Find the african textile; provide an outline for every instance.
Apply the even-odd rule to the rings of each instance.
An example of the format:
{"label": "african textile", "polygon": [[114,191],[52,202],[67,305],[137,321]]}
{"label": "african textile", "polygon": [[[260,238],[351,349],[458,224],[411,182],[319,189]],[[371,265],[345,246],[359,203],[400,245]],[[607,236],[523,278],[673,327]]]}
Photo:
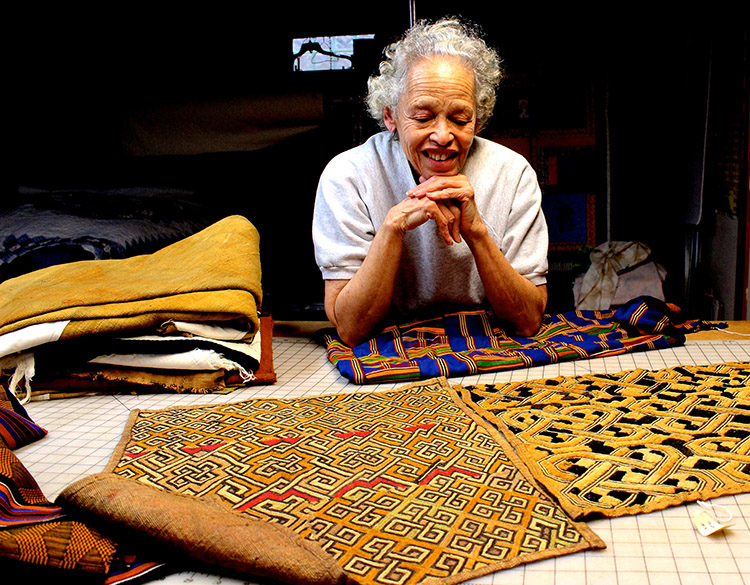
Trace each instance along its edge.
{"label": "african textile", "polygon": [[309,585],[343,585],[348,581],[341,567],[315,543],[303,539],[292,531],[278,524],[255,519],[236,513],[207,499],[198,499],[157,488],[110,473],[100,473],[85,478],[67,487],[56,501],[103,522],[114,532],[136,537],[140,541],[171,558],[189,559],[208,565],[218,566],[244,576],[260,576],[273,582],[294,583]]}
{"label": "african textile", "polygon": [[579,519],[594,515],[613,517],[657,510],[685,502],[750,491],[750,363],[728,363],[708,366],[682,366],[655,371],[638,369],[615,374],[597,374],[498,384],[479,384],[459,389],[463,400],[500,429],[532,472],[572,517]]}
{"label": "african textile", "polygon": [[33,422],[25,410],[12,393],[0,388],[0,531],[16,526],[57,519],[63,516],[61,509],[46,500],[35,480],[11,450],[24,446],[45,436],[47,431]]}
{"label": "african textile", "polygon": [[11,392],[0,386],[0,445],[4,444],[11,449],[15,449],[35,441],[45,436],[47,431],[32,421],[25,409]]}
{"label": "african textile", "polygon": [[114,542],[88,525],[68,517],[63,509],[47,500],[35,480],[11,450],[0,444],[0,558],[5,564],[14,563],[19,567],[29,565],[22,572],[28,576],[33,568],[56,569],[89,573],[107,574],[117,547]]}
{"label": "african textile", "polygon": [[[238,373],[243,385],[254,380],[254,372],[259,369],[259,335],[262,293],[260,279],[259,236],[255,227],[242,216],[228,216],[199,232],[152,253],[122,259],[92,260],[53,265],[0,283],[0,374],[8,378],[8,387],[24,402],[33,398],[32,377],[47,384],[41,393],[48,394],[71,373],[79,388],[88,384],[95,389],[100,378],[106,388],[127,384],[127,371],[135,371],[134,382],[142,388],[185,388],[185,382],[198,384],[198,392],[227,386],[227,379]],[[215,373],[212,378],[191,374],[195,371]],[[157,375],[150,379],[141,372],[157,370]],[[22,382],[25,396],[17,394]],[[162,375],[168,369],[172,377]]]}
{"label": "african textile", "polygon": [[340,394],[296,399],[261,399],[221,405],[177,407],[155,411],[135,411],[106,471],[120,477],[201,500],[219,501],[238,515],[279,525],[314,543],[331,556],[356,584],[414,584],[431,578],[433,583],[455,583],[522,563],[605,546],[585,525],[575,523],[538,487],[500,434],[465,407],[444,378],[415,383],[389,392]]}
{"label": "african textile", "polygon": [[[229,364],[226,369],[220,367],[213,370],[184,370],[125,367],[91,363],[84,358],[85,351],[72,348],[79,345],[78,339],[64,344],[64,350],[54,343],[35,352],[35,374],[30,385],[30,396],[39,399],[60,399],[94,394],[117,393],[173,392],[210,393],[230,392],[239,387],[275,383],[277,379],[273,363],[273,317],[269,314],[261,314],[260,319],[259,360],[253,360],[242,373]],[[0,375],[0,384],[8,385],[7,376]],[[95,345],[97,340],[89,340],[86,345]],[[257,335],[252,342],[258,341]]]}
{"label": "african textile", "polygon": [[0,531],[17,526],[60,519],[64,516],[61,509],[47,500],[42,493],[37,483],[25,467],[8,447],[0,441]]}
{"label": "african textile", "polygon": [[387,328],[379,335],[353,348],[344,344],[335,333],[327,332],[323,336],[328,358],[345,378],[357,384],[405,381],[440,376],[453,377],[535,366],[591,357],[601,357],[630,352],[665,348],[684,343],[685,334],[702,329],[723,327],[727,324],[712,324],[698,320],[677,324],[674,308],[659,300],[649,297],[641,297],[617,309],[609,311],[576,311],[545,317],[538,334],[530,338],[507,335],[493,314],[484,310],[457,312],[433,319]]}
{"label": "african textile", "polygon": [[44,437],[48,431],[32,422],[24,408],[10,392],[0,388],[0,574],[22,574],[31,581],[53,578],[57,583],[65,576],[77,583],[85,582],[83,576],[95,576],[107,585],[114,585],[163,567],[162,563],[130,560],[112,539],[78,519],[71,517],[63,507],[48,500],[34,478],[12,450]]}

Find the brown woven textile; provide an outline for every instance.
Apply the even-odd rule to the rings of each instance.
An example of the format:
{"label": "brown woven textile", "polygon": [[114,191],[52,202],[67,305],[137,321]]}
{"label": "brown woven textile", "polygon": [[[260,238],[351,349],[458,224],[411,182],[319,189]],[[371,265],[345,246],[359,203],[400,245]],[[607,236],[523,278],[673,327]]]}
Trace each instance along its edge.
{"label": "brown woven textile", "polygon": [[241,516],[215,502],[172,493],[108,473],[102,473],[87,477],[67,487],[57,498],[57,503],[75,509],[83,515],[90,514],[99,521],[106,522],[108,529],[121,530],[124,534],[139,535],[148,539],[172,553],[176,552],[205,563],[249,575],[256,575],[286,583],[316,585],[343,585],[351,582],[336,562],[315,544],[301,538],[292,531],[282,526]]}
{"label": "brown woven textile", "polygon": [[67,320],[71,321],[62,334],[62,340],[91,334],[156,327],[171,319],[186,321],[215,322],[230,322],[255,333],[259,326],[258,312],[262,299],[258,231],[248,220],[240,216],[229,216],[195,234],[151,254],[122,259],[83,261],[47,267],[0,283],[0,335],[34,324]]}

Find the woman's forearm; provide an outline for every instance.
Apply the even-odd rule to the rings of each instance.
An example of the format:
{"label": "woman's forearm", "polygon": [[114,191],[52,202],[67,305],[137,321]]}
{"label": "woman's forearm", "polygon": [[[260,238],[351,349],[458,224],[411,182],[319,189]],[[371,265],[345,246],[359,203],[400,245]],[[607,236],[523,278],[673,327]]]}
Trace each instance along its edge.
{"label": "woman's forearm", "polygon": [[325,300],[327,316],[335,326],[341,339],[350,346],[356,345],[367,339],[384,319],[389,312],[393,299],[396,275],[398,271],[403,241],[403,232],[384,226],[376,235],[371,244],[364,262],[355,275],[349,280],[326,281]]}
{"label": "woman's forearm", "polygon": [[517,272],[508,261],[487,232],[466,239],[473,254],[489,303],[497,317],[510,323],[519,335],[532,336],[539,331],[547,300],[546,285],[537,286]]}

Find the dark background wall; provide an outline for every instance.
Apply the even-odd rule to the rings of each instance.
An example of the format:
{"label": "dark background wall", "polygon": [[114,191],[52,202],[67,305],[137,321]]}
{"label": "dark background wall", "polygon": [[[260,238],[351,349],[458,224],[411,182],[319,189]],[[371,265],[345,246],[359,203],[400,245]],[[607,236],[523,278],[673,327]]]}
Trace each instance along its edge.
{"label": "dark background wall", "polygon": [[[318,8],[301,9],[288,4],[242,13],[216,9],[209,12],[172,11],[74,14],[65,12],[30,15],[21,23],[24,42],[15,48],[17,110],[13,117],[11,173],[2,201],[10,205],[20,184],[52,189],[78,186],[165,185],[189,188],[221,213],[244,213],[260,230],[266,307],[281,318],[319,315],[323,284],[313,260],[310,225],[316,182],[323,165],[336,153],[360,142],[377,128],[364,114],[361,102],[367,76],[375,70],[382,48],[407,28],[415,3],[417,18],[434,18],[454,11],[449,3],[385,1],[376,10],[354,11],[349,3],[330,2]],[[568,190],[592,193],[596,203],[594,245],[610,239],[643,241],[668,271],[667,298],[703,315],[721,306],[722,318],[740,318],[746,309],[747,235],[747,31],[741,25],[716,27],[697,21],[677,26],[633,20],[621,27],[566,15],[543,21],[530,10],[491,16],[484,2],[463,2],[461,15],[480,24],[503,58],[508,76],[489,135],[519,148],[537,164],[546,195]],[[134,113],[259,96],[295,107],[300,94],[320,96],[322,112],[313,128],[260,149],[220,149],[188,155],[164,152],[135,156],[124,147],[124,130]],[[375,40],[361,48],[355,69],[348,71],[298,73],[291,68],[291,39],[304,36],[375,33]],[[581,254],[577,249],[554,252],[550,258],[563,268],[551,273],[551,311],[571,309],[570,283]],[[722,242],[724,262],[710,261],[718,225],[736,229],[736,244]],[[522,122],[514,117],[520,96],[529,104],[531,116]],[[555,182],[550,180],[549,149],[539,158],[544,139],[555,154]],[[576,130],[585,125],[585,141]]]}

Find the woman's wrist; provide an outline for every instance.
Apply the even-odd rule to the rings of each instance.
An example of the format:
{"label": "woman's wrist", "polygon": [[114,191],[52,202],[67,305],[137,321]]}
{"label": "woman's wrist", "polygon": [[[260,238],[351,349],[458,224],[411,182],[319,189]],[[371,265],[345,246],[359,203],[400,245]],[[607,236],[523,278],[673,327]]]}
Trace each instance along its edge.
{"label": "woman's wrist", "polygon": [[472,250],[476,247],[480,246],[484,243],[488,244],[492,241],[486,224],[480,220],[474,222],[470,228],[460,232],[463,238]]}

